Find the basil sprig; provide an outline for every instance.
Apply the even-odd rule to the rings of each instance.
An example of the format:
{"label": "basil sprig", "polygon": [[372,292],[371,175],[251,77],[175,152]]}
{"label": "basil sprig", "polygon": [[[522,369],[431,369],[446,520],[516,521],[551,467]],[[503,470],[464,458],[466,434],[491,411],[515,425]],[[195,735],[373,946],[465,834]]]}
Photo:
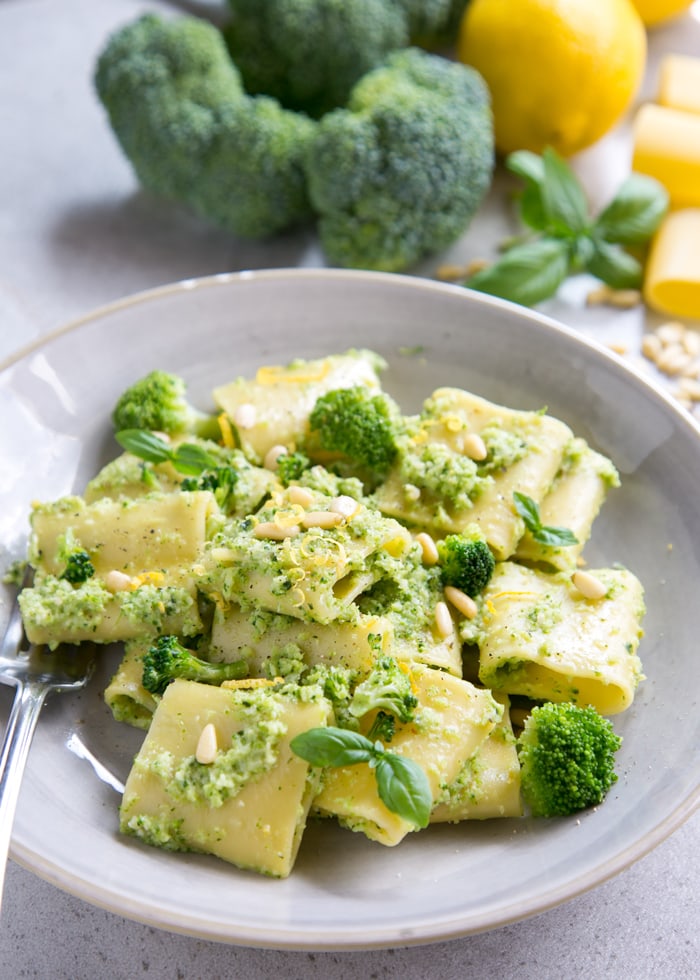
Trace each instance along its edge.
{"label": "basil sprig", "polygon": [[411,759],[385,749],[381,742],[374,742],[357,732],[332,726],[311,729],[293,738],[290,744],[295,753],[313,766],[331,768],[366,763],[374,769],[379,797],[388,809],[419,828],[427,826],[433,803],[431,790],[423,769]]}
{"label": "basil sprig", "polygon": [[115,439],[124,449],[141,459],[155,464],[170,462],[178,472],[187,475],[197,475],[208,469],[216,468],[220,461],[204,448],[194,443],[183,443],[174,448],[151,431],[139,429],[124,429],[115,433]]}
{"label": "basil sprig", "polygon": [[524,241],[520,238],[505,251],[498,261],[474,274],[465,285],[530,307],[554,295],[568,275],[585,270],[614,289],[637,288],[642,284],[643,264],[627,247],[643,247],[655,232],[668,209],[669,197],[664,187],[651,177],[635,173],[628,175],[613,199],[596,218],[591,217],[583,187],[567,163],[550,147],[539,156],[529,151],[518,151],[507,156],[506,166],[525,183],[520,199],[520,219],[533,234]]}
{"label": "basil sprig", "polygon": [[577,544],[578,540],[570,529],[561,527],[542,524],[538,504],[528,495],[515,491],[513,495],[515,510],[522,519],[535,540],[539,543],[550,546],[568,546]]}

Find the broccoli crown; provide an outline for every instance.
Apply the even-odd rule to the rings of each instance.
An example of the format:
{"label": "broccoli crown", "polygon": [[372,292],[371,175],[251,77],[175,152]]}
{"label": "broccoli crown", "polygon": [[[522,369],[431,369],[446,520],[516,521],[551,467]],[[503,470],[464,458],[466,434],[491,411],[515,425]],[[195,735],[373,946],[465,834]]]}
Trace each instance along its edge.
{"label": "broccoli crown", "polygon": [[220,31],[197,17],[183,17],[167,21],[148,13],[111,36],[98,60],[94,82],[116,136],[141,183],[154,192],[185,203],[203,217],[241,236],[264,237],[309,217],[303,159],[315,128],[310,119],[283,110],[275,100],[248,98]]}
{"label": "broccoli crown", "polygon": [[490,580],[495,568],[495,559],[487,543],[478,530],[468,531],[464,533],[449,535],[437,544],[443,585],[454,586],[472,597],[477,596],[486,586]]}
{"label": "broccoli crown", "polygon": [[72,584],[79,584],[85,582],[95,574],[95,568],[88,553],[83,550],[76,550],[66,556],[66,565],[61,577]]}
{"label": "broccoli crown", "polygon": [[466,229],[490,184],[494,158],[492,118],[487,87],[476,70],[411,47],[391,54],[384,65],[366,74],[353,88],[347,108],[331,112],[322,119],[306,159],[309,195],[319,218],[319,235],[329,261],[342,266],[397,271],[417,261],[422,255],[446,247]]}
{"label": "broccoli crown", "polygon": [[342,453],[354,462],[373,471],[382,472],[389,467],[397,455],[396,436],[401,415],[392,400],[385,393],[373,394],[361,386],[351,388],[335,389],[319,397],[309,417],[309,424],[312,434],[316,436],[323,450]]}
{"label": "broccoli crown", "polygon": [[159,370],[155,370],[138,380],[121,394],[112,413],[112,419],[115,431],[139,429],[164,432],[172,436],[191,431],[198,417],[196,412],[190,407],[186,399],[186,386],[182,377]]}
{"label": "broccoli crown", "polygon": [[175,636],[160,636],[144,655],[142,684],[145,689],[154,694],[162,694],[169,683],[176,678],[182,678],[207,684],[220,685],[223,681],[245,677],[247,673],[247,665],[245,661],[239,661],[228,663],[213,663],[200,659],[190,650],[182,646]]}
{"label": "broccoli crown", "polygon": [[617,779],[614,769],[614,755],[622,743],[611,724],[592,707],[582,707],[568,703],[548,703],[534,708],[526,721],[518,742],[523,797],[533,816],[543,817],[564,816],[600,803]]}
{"label": "broccoli crown", "polygon": [[[412,721],[418,701],[413,692],[410,674],[410,670],[404,668],[400,662],[389,656],[381,656],[376,661],[369,675],[355,688],[349,707],[349,713],[358,719],[374,709],[403,723]],[[385,737],[390,732],[393,736],[393,724],[378,716],[378,725]]]}
{"label": "broccoli crown", "polygon": [[301,452],[283,453],[277,460],[276,468],[277,476],[284,486],[287,486],[294,481],[298,481],[304,472],[310,468],[311,463],[307,456]]}
{"label": "broccoli crown", "polygon": [[231,54],[241,73],[248,93],[274,96],[287,108],[317,117],[332,109],[345,104],[353,85],[363,75],[381,63],[389,52],[406,46],[409,41],[409,26],[403,4],[392,0],[288,0],[229,0],[233,20],[224,31]]}
{"label": "broccoli crown", "polygon": [[398,0],[399,5],[403,8],[407,20],[410,37],[418,43],[424,43],[429,44],[437,42],[445,43],[455,39],[460,21],[468,0]]}

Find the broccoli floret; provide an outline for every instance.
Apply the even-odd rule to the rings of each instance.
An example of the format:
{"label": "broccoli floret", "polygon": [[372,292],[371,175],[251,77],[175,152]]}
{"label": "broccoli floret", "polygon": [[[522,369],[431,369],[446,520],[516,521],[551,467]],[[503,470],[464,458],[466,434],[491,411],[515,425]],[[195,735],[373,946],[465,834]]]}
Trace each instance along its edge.
{"label": "broccoli floret", "polygon": [[305,454],[299,451],[284,453],[278,457],[276,465],[276,473],[281,483],[286,487],[291,483],[299,480],[304,472],[306,472],[311,466],[311,462]]}
{"label": "broccoli floret", "polygon": [[66,580],[72,584],[78,584],[86,581],[95,574],[95,568],[88,553],[82,549],[69,554],[66,560],[66,566],[60,577]]}
{"label": "broccoli floret", "polygon": [[436,43],[447,43],[455,39],[460,21],[468,0],[397,0],[405,13],[411,39],[418,43],[430,45]]}
{"label": "broccoli floret", "polygon": [[495,568],[495,559],[478,526],[471,526],[461,533],[449,535],[439,542],[437,546],[443,584],[456,587],[471,597],[476,597],[486,586],[490,580]]}
{"label": "broccoli floret", "polygon": [[95,568],[88,552],[83,548],[70,528],[59,538],[57,558],[65,567],[59,577],[74,585],[78,585],[85,582],[95,575]]}
{"label": "broccoli floret", "polygon": [[203,217],[240,236],[263,238],[307,218],[310,213],[302,161],[316,126],[308,118],[283,110],[275,100],[245,95],[238,70],[232,61],[220,30],[200,19],[186,16],[167,21],[148,13],[112,35],[97,61],[95,76],[97,93],[107,111],[114,133],[142,185],[154,192],[186,204]]}
{"label": "broccoli floret", "polygon": [[225,34],[232,56],[241,73],[248,93],[272,95],[288,108],[318,116],[345,103],[352,87],[361,76],[381,63],[387,54],[409,44],[409,24],[403,5],[392,0],[281,0],[228,0],[233,16]]}
{"label": "broccoli floret", "polygon": [[213,663],[200,659],[190,650],[181,645],[177,638],[171,635],[159,637],[143,657],[143,687],[151,693],[161,695],[171,681],[177,678],[182,678],[207,684],[220,685],[223,681],[241,678],[247,676],[247,662],[243,660],[227,663]]}
{"label": "broccoli floret", "polygon": [[194,434],[206,437],[217,437],[220,433],[216,417],[201,412],[193,408],[187,401],[185,381],[179,376],[159,370],[154,370],[128,387],[118,399],[112,414],[112,420],[115,431],[138,429],[163,432],[169,435]]}
{"label": "broccoli floret", "polygon": [[321,449],[342,454],[361,466],[367,467],[373,472],[381,474],[387,470],[397,455],[396,437],[399,429],[401,416],[395,403],[384,393],[373,394],[363,387],[335,389],[319,397],[309,417],[309,425],[313,439],[317,438]]}
{"label": "broccoli floret", "polygon": [[389,656],[381,656],[375,663],[369,675],[355,689],[348,709],[351,716],[359,718],[376,709],[378,713],[368,736],[380,738],[389,742],[393,736],[396,720],[406,723],[412,720],[418,701],[413,692],[409,668],[405,669],[399,661]]}
{"label": "broccoli floret", "polygon": [[518,741],[518,750],[521,767],[521,781],[523,797],[533,816],[544,817],[564,816],[600,803],[617,779],[614,769],[614,755],[622,743],[611,724],[592,707],[582,707],[568,703],[548,703],[534,708],[528,717]]}
{"label": "broccoli floret", "polygon": [[321,120],[306,158],[310,199],[319,217],[319,233],[328,261],[341,266],[393,271],[404,269],[426,254],[446,247],[464,232],[489,187],[493,166],[493,128],[487,86],[475,69],[411,48],[391,54],[384,65],[366,74],[353,89],[347,107],[330,113]]}

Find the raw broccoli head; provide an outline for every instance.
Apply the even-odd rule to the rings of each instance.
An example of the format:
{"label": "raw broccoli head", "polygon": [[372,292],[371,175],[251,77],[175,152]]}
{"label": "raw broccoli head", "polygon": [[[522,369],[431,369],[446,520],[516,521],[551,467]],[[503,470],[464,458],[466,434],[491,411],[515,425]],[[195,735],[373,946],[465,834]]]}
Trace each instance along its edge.
{"label": "raw broccoli head", "polygon": [[413,691],[409,669],[390,656],[381,656],[375,663],[369,675],[355,689],[348,710],[353,717],[360,718],[372,711],[378,711],[377,717],[369,737],[379,737],[389,742],[393,736],[395,721],[406,723],[412,720],[418,701]]}
{"label": "raw broccoli head", "polygon": [[464,232],[490,185],[494,157],[492,121],[488,91],[480,75],[471,68],[413,48],[391,54],[384,65],[367,74],[354,87],[347,106],[323,117],[306,158],[310,200],[319,217],[319,235],[328,260],[340,266],[397,271],[410,265],[426,254],[446,247]]}
{"label": "raw broccoli head", "polygon": [[398,409],[391,399],[383,393],[375,394],[360,386],[349,388],[335,389],[319,397],[309,417],[309,424],[313,439],[317,437],[320,447],[324,450],[341,453],[352,461],[378,474],[387,470],[397,455],[396,437],[400,418]]}
{"label": "raw broccoli head", "polygon": [[96,63],[95,84],[117,139],[143,185],[154,192],[185,203],[203,217],[240,236],[262,238],[310,217],[303,161],[315,127],[309,119],[283,110],[273,99],[254,99],[245,94],[238,70],[231,59],[220,30],[198,18],[184,17],[167,20],[148,14],[112,35]]}
{"label": "raw broccoli head", "polygon": [[200,659],[190,650],[182,646],[175,636],[161,636],[149,649],[143,659],[143,688],[154,694],[161,695],[169,683],[178,677],[207,684],[220,685],[224,680],[238,679],[247,675],[247,664],[244,660],[228,663],[211,663]]}
{"label": "raw broccoli head", "polygon": [[154,370],[127,388],[118,399],[112,414],[113,424],[116,432],[136,429],[162,432],[172,435],[187,433],[205,436],[215,436],[219,434],[216,418],[197,411],[188,402],[186,396],[186,384],[180,376],[158,370]]}
{"label": "raw broccoli head", "polygon": [[614,768],[614,757],[621,744],[621,739],[615,732],[610,722],[591,707],[582,707],[568,703],[548,703],[534,708],[526,721],[518,742],[523,797],[533,816],[544,817],[564,816],[601,803],[617,778]]}
{"label": "raw broccoli head", "polygon": [[407,21],[411,39],[418,43],[431,45],[437,42],[446,43],[455,40],[459,24],[468,0],[398,0],[399,5],[403,8]]}
{"label": "raw broccoli head", "polygon": [[345,103],[352,87],[361,76],[381,63],[388,53],[409,43],[409,26],[402,5],[394,0],[290,0],[229,0],[233,18],[225,33],[231,54],[242,75],[248,93],[274,96],[286,107],[316,117]]}
{"label": "raw broccoli head", "polygon": [[477,529],[466,533],[449,535],[439,542],[437,546],[443,584],[456,587],[471,597],[477,596],[486,586],[490,580],[495,568],[495,559],[488,545]]}

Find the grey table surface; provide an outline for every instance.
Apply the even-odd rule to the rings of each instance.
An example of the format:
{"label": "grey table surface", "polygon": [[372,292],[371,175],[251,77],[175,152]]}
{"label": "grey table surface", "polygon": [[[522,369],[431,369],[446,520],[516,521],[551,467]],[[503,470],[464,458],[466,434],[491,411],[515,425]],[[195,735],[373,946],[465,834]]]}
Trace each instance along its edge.
{"label": "grey table surface", "polygon": [[[65,322],[124,295],[180,279],[241,269],[324,265],[313,233],[286,235],[266,245],[237,241],[140,192],[110,133],[90,82],[95,58],[110,31],[146,10],[222,11],[218,4],[139,2],[135,0],[1,0],[0,19],[0,359]],[[617,877],[559,907],[522,922],[458,940],[408,948],[345,952],[294,952],[237,947],[161,931],[92,906],[10,863],[0,924],[0,978],[91,978],[266,978],[272,976],[333,980],[358,977],[395,978],[491,976],[527,978],[684,978],[698,975],[700,959],[698,877],[700,866],[700,813],[696,813],[667,840]],[[623,344],[634,358],[642,332],[656,321],[641,309],[618,313],[585,307],[586,282],[573,280],[545,310],[603,343]],[[429,276],[440,262],[462,262],[489,251],[510,227],[498,179],[491,197],[467,234],[446,253],[411,271]],[[629,165],[629,127],[625,124],[575,162],[594,204],[603,199]],[[700,4],[691,13],[651,33],[649,71],[640,99],[653,96],[658,58],[668,50],[700,55]]]}

